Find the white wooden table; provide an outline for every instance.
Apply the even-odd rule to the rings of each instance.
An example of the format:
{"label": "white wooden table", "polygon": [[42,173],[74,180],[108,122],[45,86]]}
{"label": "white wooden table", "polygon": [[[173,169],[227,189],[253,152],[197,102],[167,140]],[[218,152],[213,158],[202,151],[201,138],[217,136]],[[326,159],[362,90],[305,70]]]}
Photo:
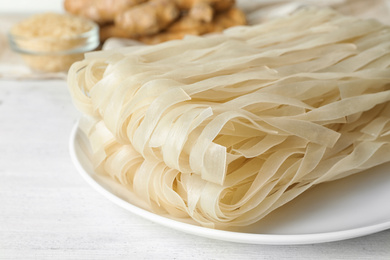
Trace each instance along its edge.
{"label": "white wooden table", "polygon": [[70,132],[79,115],[71,101],[65,81],[60,80],[32,81],[22,81],[0,80],[0,259],[390,259],[390,230],[364,237],[344,241],[321,244],[297,246],[275,246],[238,244],[208,239],[182,233],[153,223],[134,215],[115,205],[91,188],[80,176],[71,162],[68,149]]}

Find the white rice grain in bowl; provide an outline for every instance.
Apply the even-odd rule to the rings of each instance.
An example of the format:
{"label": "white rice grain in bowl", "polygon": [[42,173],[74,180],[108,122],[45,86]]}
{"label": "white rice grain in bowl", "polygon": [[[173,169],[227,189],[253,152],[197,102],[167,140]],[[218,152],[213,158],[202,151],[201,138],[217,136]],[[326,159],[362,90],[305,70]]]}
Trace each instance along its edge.
{"label": "white rice grain in bowl", "polygon": [[25,62],[32,70],[43,72],[56,72],[67,71],[72,64],[77,61],[83,59],[85,52],[96,50],[100,43],[99,36],[99,29],[98,25],[91,21],[83,18],[67,14],[47,13],[32,16],[24,20],[12,27],[9,33],[9,39],[10,47],[16,52],[20,53]]}

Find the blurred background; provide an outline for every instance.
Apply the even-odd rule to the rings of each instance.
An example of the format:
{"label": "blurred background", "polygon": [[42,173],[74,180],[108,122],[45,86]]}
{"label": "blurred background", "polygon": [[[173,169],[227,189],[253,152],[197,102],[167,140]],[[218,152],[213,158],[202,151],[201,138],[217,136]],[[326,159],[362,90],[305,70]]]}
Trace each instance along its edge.
{"label": "blurred background", "polygon": [[1,1],[0,2],[0,13],[9,13],[22,12],[27,13],[25,12],[32,13],[46,11],[64,12],[63,11],[63,0],[32,0],[34,1],[28,0],[15,0],[7,1],[3,0]]}

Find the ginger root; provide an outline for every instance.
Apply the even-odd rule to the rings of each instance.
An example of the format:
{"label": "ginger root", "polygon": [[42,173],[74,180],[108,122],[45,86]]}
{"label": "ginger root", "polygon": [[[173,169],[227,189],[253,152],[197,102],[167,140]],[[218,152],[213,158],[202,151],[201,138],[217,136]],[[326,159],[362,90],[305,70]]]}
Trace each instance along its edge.
{"label": "ginger root", "polygon": [[180,9],[185,10],[189,10],[194,6],[201,3],[210,5],[214,10],[218,12],[221,11],[225,11],[233,6],[235,2],[234,0],[174,0],[176,4]]}
{"label": "ginger root", "polygon": [[134,7],[118,15],[115,19],[115,23],[118,27],[127,32],[127,34],[131,36],[148,35],[154,34],[164,29],[175,20],[179,16],[180,12],[175,3],[169,0],[152,0],[154,1],[147,2]]}
{"label": "ginger root", "polygon": [[100,24],[108,23],[113,21],[117,15],[123,11],[147,1],[148,0],[64,0],[64,6],[65,10],[73,14],[82,16],[90,19]]}
{"label": "ginger root", "polygon": [[208,23],[204,23],[189,16],[184,17],[179,20],[171,25],[165,32],[149,36],[141,37],[137,39],[143,43],[150,44],[155,44],[166,41],[178,39],[182,39],[186,35],[202,35],[204,34],[220,32],[229,27],[246,24],[246,20],[245,16],[242,11],[237,8],[231,8],[224,12],[217,14],[212,22]]}
{"label": "ginger root", "polygon": [[196,20],[208,23],[212,21],[214,14],[214,10],[208,3],[202,2],[200,2],[193,5],[189,12],[189,16],[195,19]]}
{"label": "ginger root", "polygon": [[132,38],[131,35],[128,34],[127,31],[113,24],[109,24],[100,27],[100,40],[103,41],[108,40],[106,39],[114,37],[117,38]]}
{"label": "ginger root", "polygon": [[244,13],[235,6],[235,0],[64,0],[64,6],[67,11],[74,14],[86,17],[100,24],[100,36],[102,41],[112,37],[129,38],[152,44],[175,39],[182,39],[186,34],[199,35],[215,32],[219,32],[231,26],[246,24],[246,19]]}

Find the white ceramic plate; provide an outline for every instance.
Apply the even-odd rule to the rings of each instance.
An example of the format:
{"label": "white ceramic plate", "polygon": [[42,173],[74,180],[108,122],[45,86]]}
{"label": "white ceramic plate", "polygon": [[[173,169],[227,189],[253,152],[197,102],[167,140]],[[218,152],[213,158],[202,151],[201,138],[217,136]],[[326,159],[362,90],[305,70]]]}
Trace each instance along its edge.
{"label": "white ceramic plate", "polygon": [[220,230],[205,228],[200,226],[188,219],[174,219],[168,216],[156,214],[145,210],[141,202],[129,191],[109,178],[96,174],[91,167],[89,146],[85,136],[76,125],[72,132],[70,142],[70,151],[73,162],[80,173],[89,184],[112,202],[133,213],[159,224],[188,233],[210,238],[241,243],[262,244],[282,244],[286,245],[299,244],[309,244],[342,240],[366,235],[385,230],[390,228],[390,163],[385,164],[361,173],[336,181],[320,185],[306,192],[286,205],[276,210],[258,223],[247,227],[233,230]]}

